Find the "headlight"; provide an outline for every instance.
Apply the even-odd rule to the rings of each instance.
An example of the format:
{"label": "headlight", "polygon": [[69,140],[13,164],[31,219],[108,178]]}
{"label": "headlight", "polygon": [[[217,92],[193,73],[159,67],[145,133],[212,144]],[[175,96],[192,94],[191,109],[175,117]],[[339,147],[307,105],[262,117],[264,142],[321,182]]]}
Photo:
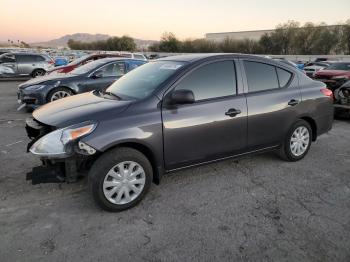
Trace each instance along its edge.
{"label": "headlight", "polygon": [[30,148],[30,152],[34,154],[42,156],[63,157],[72,153],[67,146],[70,142],[87,135],[93,132],[97,125],[96,123],[86,122],[76,125],[75,125],[61,129],[56,130],[44,136],[34,143],[34,145]]}
{"label": "headlight", "polygon": [[34,85],[26,87],[25,90],[29,90],[34,91],[35,90],[39,90],[45,87],[45,85],[41,85],[43,84],[39,85]]}

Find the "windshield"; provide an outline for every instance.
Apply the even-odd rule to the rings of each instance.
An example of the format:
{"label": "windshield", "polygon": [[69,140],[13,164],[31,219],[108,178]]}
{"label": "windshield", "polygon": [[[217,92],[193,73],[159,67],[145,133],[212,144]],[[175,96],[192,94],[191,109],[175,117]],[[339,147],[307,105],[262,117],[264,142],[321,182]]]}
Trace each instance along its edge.
{"label": "windshield", "polygon": [[71,71],[71,73],[77,75],[84,74],[106,63],[105,61],[101,60],[95,60],[97,61],[93,61],[79,67],[78,67]]}
{"label": "windshield", "polygon": [[170,61],[154,61],[141,66],[135,69],[121,78],[117,81],[112,84],[107,90],[113,94],[124,99],[141,99],[146,97],[150,94],[162,83],[172,75],[180,68],[185,64],[184,62]]}
{"label": "windshield", "polygon": [[327,70],[341,70],[350,71],[350,63],[336,63],[332,64],[328,67],[327,66]]}

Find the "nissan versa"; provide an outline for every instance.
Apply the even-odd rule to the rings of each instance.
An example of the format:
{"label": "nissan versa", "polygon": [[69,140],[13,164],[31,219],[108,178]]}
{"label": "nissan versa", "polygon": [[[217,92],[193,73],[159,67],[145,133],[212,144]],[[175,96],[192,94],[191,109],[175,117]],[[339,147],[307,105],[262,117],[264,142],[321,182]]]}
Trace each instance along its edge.
{"label": "nissan versa", "polygon": [[104,92],[95,91],[65,98],[45,105],[33,113],[33,118],[27,119],[27,132],[32,141],[28,146],[30,151],[41,158],[43,166],[35,167],[26,177],[34,183],[65,181],[74,182],[81,176],[87,175],[90,189],[93,197],[99,206],[108,211],[120,211],[134,206],[144,197],[152,182],[159,183],[161,176],[168,172],[188,167],[252,153],[275,150],[287,161],[297,161],[304,157],[317,137],[331,129],[333,119],[332,92],[326,88],[325,84],[311,79],[297,69],[284,63],[256,56],[232,54],[201,54],[193,55],[168,57],[148,63],[132,71],[115,82]]}

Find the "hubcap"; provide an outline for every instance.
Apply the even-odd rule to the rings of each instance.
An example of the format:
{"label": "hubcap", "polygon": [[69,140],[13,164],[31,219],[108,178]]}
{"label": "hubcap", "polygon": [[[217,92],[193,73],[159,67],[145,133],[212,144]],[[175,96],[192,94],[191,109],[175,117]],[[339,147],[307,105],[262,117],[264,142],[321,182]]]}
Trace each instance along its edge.
{"label": "hubcap", "polygon": [[137,163],[133,161],[125,161],[118,164],[111,168],[105,177],[103,184],[103,191],[104,195],[109,202],[120,205],[129,203],[135,199],[140,195],[143,190],[145,183],[145,173],[143,168]]}
{"label": "hubcap", "polygon": [[303,154],[304,154],[307,149],[310,142],[310,136],[309,132],[307,128],[303,126],[299,126],[301,127],[296,128],[292,135],[290,142],[290,146],[292,154],[297,157],[302,155]]}
{"label": "hubcap", "polygon": [[54,93],[51,98],[51,101],[53,101],[66,97],[70,96],[70,94],[68,92],[64,91],[58,91]]}

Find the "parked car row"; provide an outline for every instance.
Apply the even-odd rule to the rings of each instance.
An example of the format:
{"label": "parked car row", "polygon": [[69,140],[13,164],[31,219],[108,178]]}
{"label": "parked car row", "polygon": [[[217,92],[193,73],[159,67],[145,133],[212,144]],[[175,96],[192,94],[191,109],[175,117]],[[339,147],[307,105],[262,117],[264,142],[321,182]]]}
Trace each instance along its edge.
{"label": "parked car row", "polygon": [[[51,102],[66,97],[77,94],[94,90],[103,91],[116,80],[125,74],[139,66],[145,63],[145,61],[141,60],[122,58],[103,58],[90,62],[78,67],[73,68],[77,64],[70,65],[60,70],[73,70],[68,73],[63,73],[51,74],[30,80],[18,86],[18,102],[20,105],[19,109],[23,108],[23,107],[36,108],[46,103]],[[79,61],[79,63],[83,63],[87,59],[85,58]]]}
{"label": "parked car row", "polygon": [[[83,65],[66,74],[48,75],[28,82],[19,86],[19,99],[29,104],[39,105],[49,102],[34,111],[32,117],[26,120],[26,131],[31,140],[27,149],[42,160],[43,166],[34,167],[27,177],[33,184],[49,182],[74,182],[87,175],[92,196],[100,207],[109,211],[120,211],[135,206],[146,194],[153,182],[159,184],[162,176],[169,172],[233,157],[274,150],[286,161],[300,161],[308,152],[312,143],[320,135],[331,129],[333,117],[333,94],[324,83],[310,79],[302,71],[287,63],[250,55],[226,54],[198,54],[192,55],[167,57],[149,62],[128,58],[104,58]],[[70,96],[82,92],[86,93]]]}

